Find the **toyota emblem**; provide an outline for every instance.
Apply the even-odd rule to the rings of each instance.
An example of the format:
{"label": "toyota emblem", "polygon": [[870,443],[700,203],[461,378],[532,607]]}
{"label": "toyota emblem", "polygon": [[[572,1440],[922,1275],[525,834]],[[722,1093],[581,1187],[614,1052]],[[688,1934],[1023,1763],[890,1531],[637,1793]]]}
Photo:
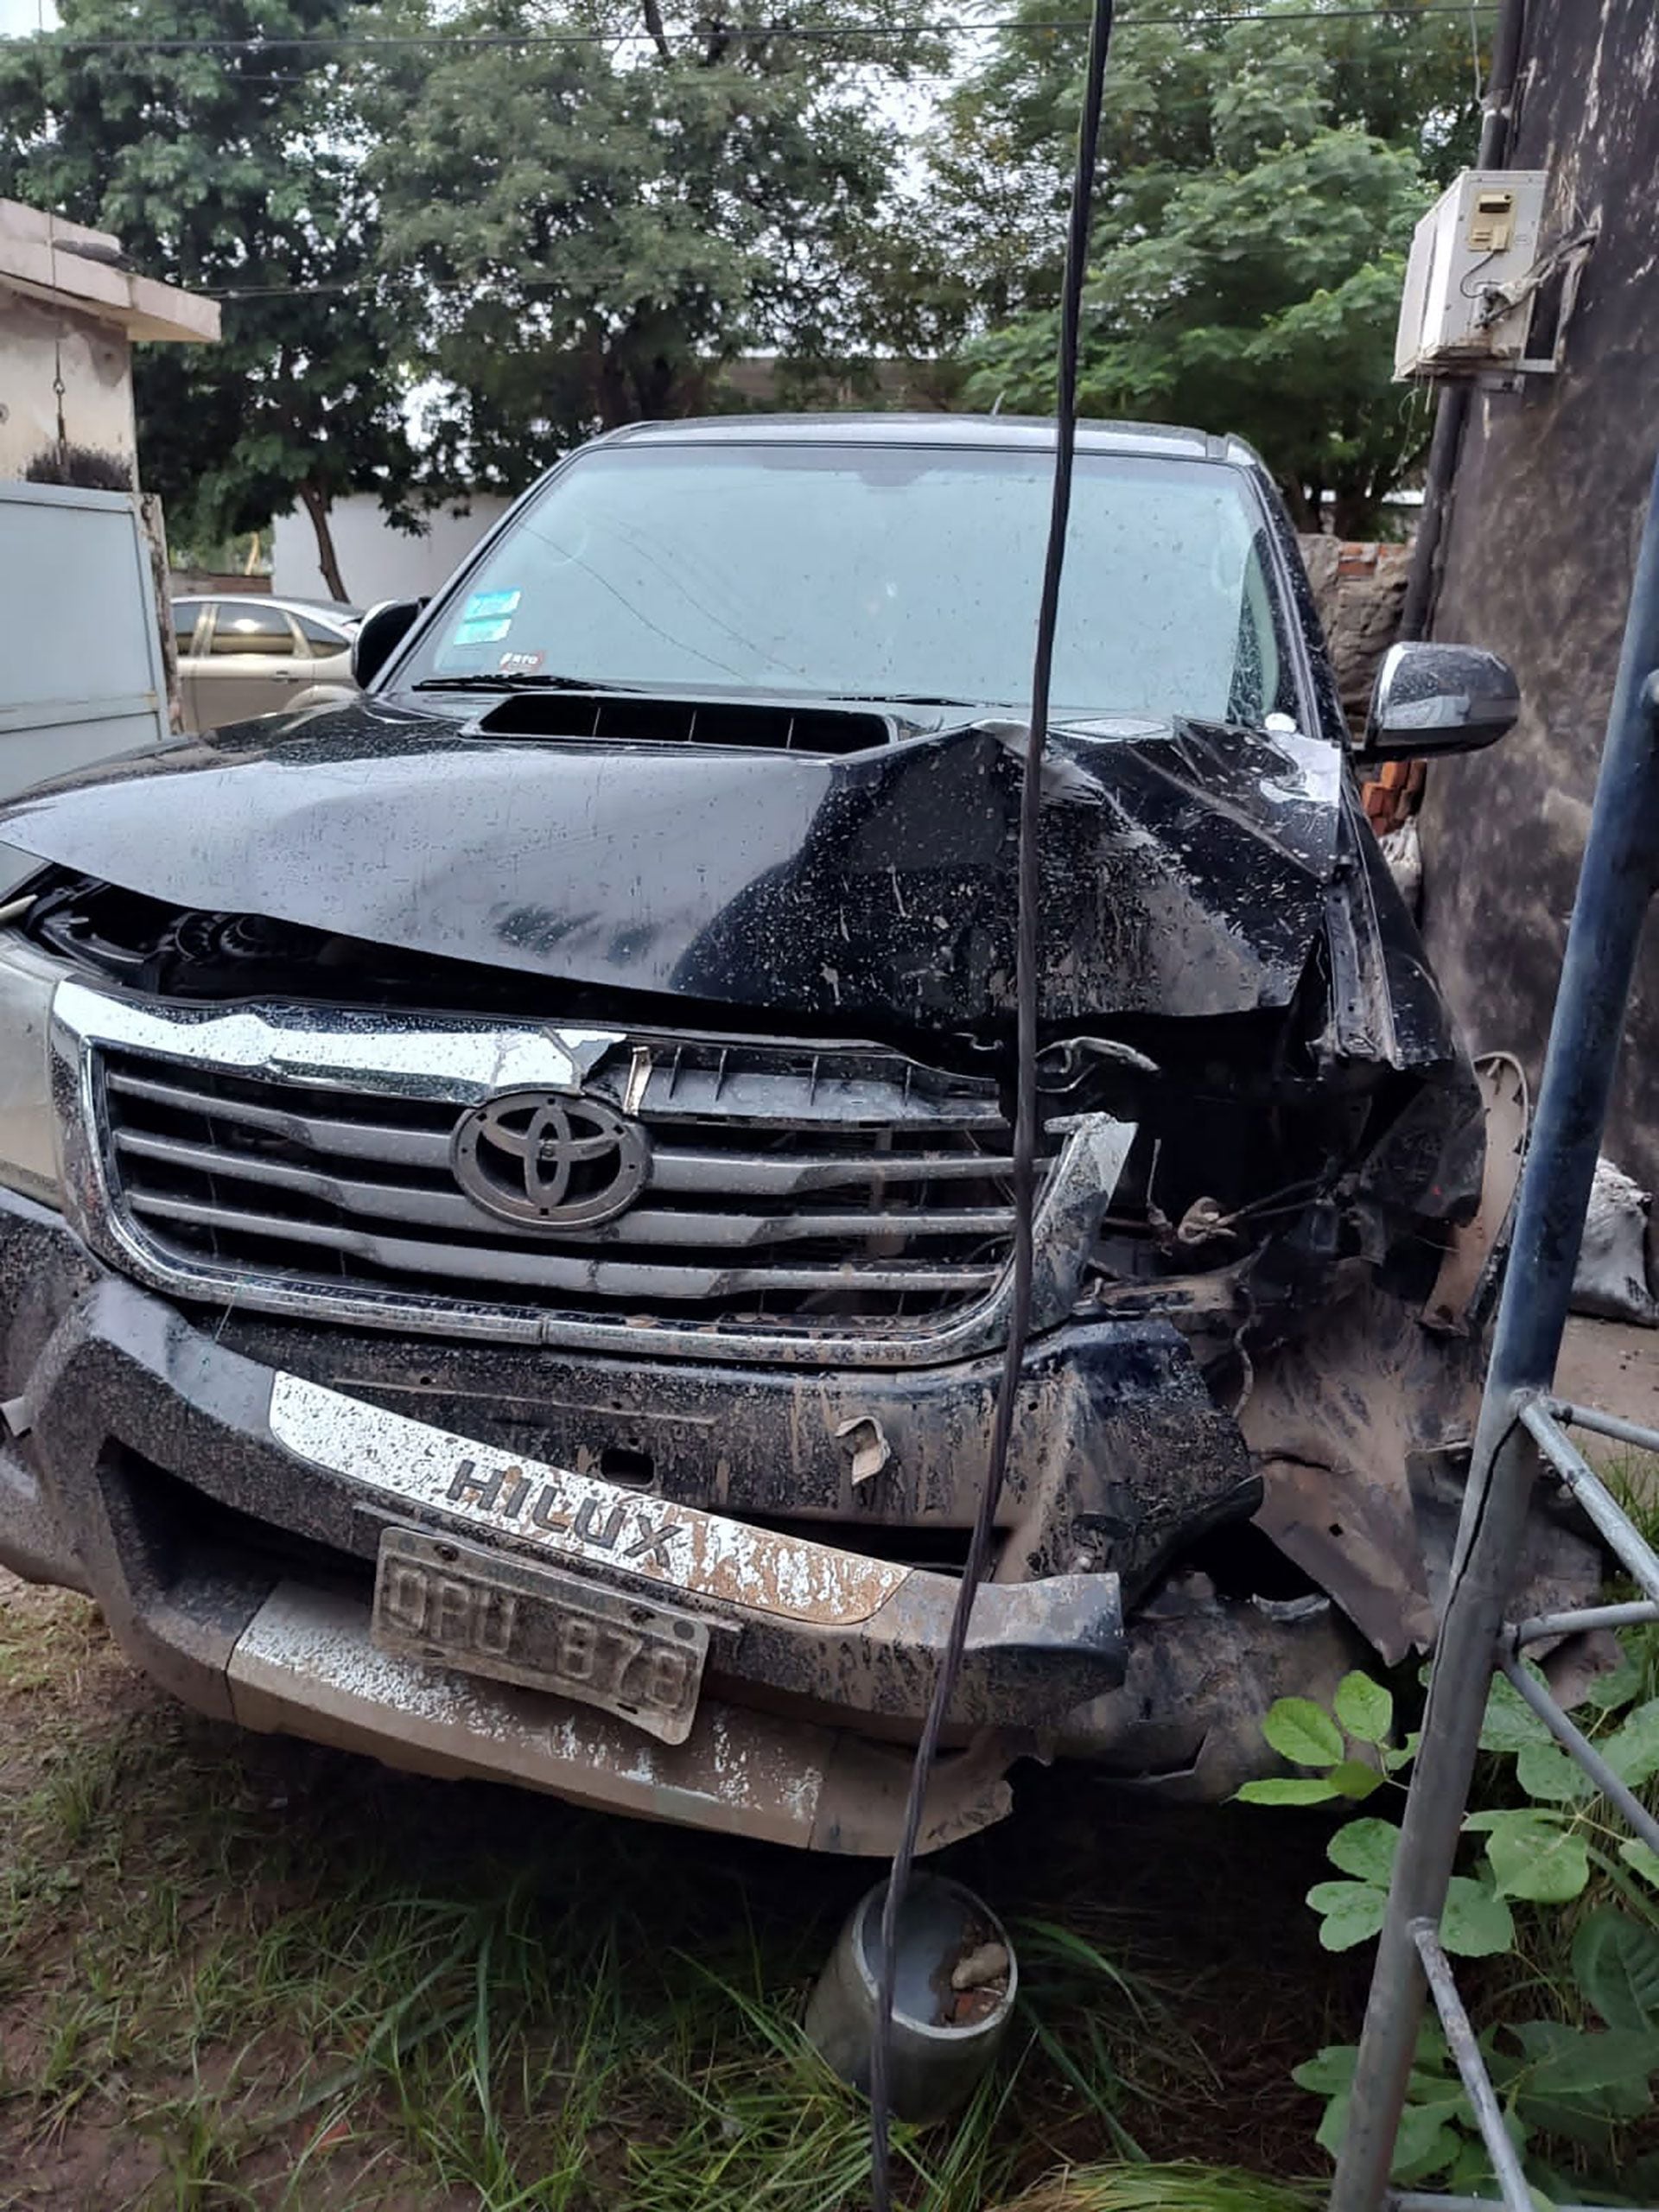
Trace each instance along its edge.
{"label": "toyota emblem", "polygon": [[632,1203],[645,1182],[650,1147],[643,1129],[601,1101],[587,1096],[538,1090],[519,1090],[499,1095],[471,1109],[459,1123],[452,1141],[451,1168],[464,1193],[482,1210],[522,1227],[556,1230],[589,1227],[611,1220]]}

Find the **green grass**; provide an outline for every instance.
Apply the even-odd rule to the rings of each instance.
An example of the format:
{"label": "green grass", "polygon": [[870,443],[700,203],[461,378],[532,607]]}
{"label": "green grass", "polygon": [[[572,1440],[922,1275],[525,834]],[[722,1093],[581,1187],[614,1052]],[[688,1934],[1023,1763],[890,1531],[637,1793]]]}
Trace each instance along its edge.
{"label": "green grass", "polygon": [[[803,2001],[844,1913],[879,1870],[590,1815],[506,1790],[404,1778],[342,1755],[238,1734],[175,1709],[125,1669],[78,1600],[30,1598],[0,1632],[0,1985],[6,2024],[0,2082],[0,2205],[344,2212],[346,2207],[567,2212],[853,2212],[868,2202],[868,2113],[804,2044]],[[1230,1885],[1225,1854],[1176,1884],[1190,1926],[1140,1892],[1173,1878],[1169,1838],[1102,1830],[1094,1804],[1055,1788],[1054,1815],[972,1847],[957,1864],[1014,1923],[1023,2001],[1006,2061],[952,2127],[895,2133],[899,2196],[909,2212],[981,2212],[1062,2168],[1091,2192],[1118,2186],[1101,2160],[1135,2165],[1137,2195],[1043,2200],[1127,2211],[1189,2202],[1194,2212],[1276,2212],[1291,2196],[1241,2197],[1233,2181],[1184,2199],[1198,2170],[1141,2166],[1145,2155],[1228,2142],[1227,2069],[1186,2017],[1231,2024],[1237,1993],[1207,1980],[1217,1937],[1203,1899]],[[1280,2094],[1295,2145],[1307,2142],[1315,2107]],[[1285,2065],[1322,2033],[1318,2017],[1285,2034]],[[1224,1834],[1206,1814],[1181,1827],[1182,1847]],[[1238,2118],[1256,2126],[1260,2092],[1241,2084]],[[1292,1866],[1283,1906],[1290,1916],[1309,1872]]]}
{"label": "green grass", "polygon": [[1313,2212],[1326,2201],[1324,2186],[1277,2182],[1234,2170],[1184,2163],[1154,2166],[1079,2169],[1040,2183],[1018,2200],[1017,2212]]}

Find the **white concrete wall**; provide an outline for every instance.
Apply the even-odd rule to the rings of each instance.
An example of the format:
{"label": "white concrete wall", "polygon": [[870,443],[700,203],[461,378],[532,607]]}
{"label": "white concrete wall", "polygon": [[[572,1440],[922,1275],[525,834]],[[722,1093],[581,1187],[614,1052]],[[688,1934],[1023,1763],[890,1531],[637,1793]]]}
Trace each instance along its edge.
{"label": "white concrete wall", "polygon": [[[331,513],[331,527],[342,578],[351,600],[365,607],[384,600],[425,596],[435,593],[511,502],[498,495],[475,494],[467,511],[457,516],[446,506],[428,518],[422,535],[410,535],[389,525],[374,496],[362,493],[335,503]],[[329,594],[317,563],[315,537],[308,516],[300,508],[275,522],[271,591],[280,595],[321,598]]]}

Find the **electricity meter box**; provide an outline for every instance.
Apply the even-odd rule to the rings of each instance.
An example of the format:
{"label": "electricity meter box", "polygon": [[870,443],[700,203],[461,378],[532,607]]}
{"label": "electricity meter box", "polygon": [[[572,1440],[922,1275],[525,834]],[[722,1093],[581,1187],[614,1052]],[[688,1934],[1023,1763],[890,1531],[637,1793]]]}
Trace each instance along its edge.
{"label": "electricity meter box", "polygon": [[1395,379],[1471,373],[1485,368],[1515,366],[1523,356],[1532,304],[1530,288],[1521,287],[1513,306],[1503,296],[1528,276],[1537,263],[1548,175],[1542,170],[1470,170],[1461,174],[1418,224],[1411,248],[1396,340],[1395,369]]}

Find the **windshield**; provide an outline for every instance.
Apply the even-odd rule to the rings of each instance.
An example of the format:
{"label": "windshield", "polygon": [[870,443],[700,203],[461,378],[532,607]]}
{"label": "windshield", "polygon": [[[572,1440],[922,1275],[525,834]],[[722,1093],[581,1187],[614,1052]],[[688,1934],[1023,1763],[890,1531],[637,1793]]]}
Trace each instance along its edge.
{"label": "windshield", "polygon": [[[938,697],[1019,709],[1028,702],[1052,463],[1040,450],[755,444],[599,448],[559,472],[453,598],[399,679],[538,674],[666,691],[707,688],[895,700]],[[1052,684],[1055,710],[1260,723],[1272,709],[1296,712],[1278,594],[1263,551],[1263,525],[1242,473],[1221,463],[1084,454],[1077,466]]]}

